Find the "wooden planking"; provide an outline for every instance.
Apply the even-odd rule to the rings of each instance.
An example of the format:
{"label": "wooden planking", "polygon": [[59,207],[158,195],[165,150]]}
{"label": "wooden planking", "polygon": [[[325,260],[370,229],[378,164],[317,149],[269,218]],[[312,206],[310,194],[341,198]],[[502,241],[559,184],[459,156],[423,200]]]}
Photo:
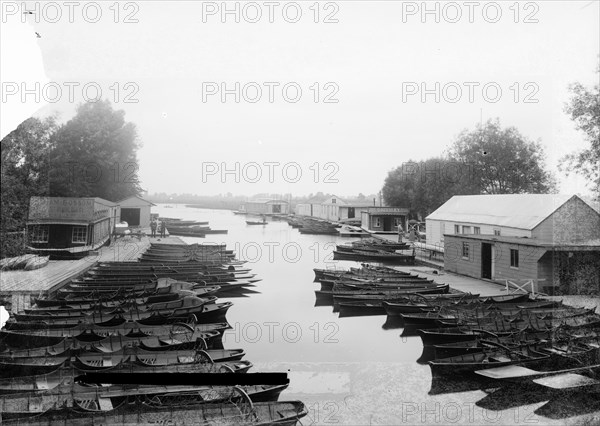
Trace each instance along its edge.
{"label": "wooden planking", "polygon": [[541,240],[550,241],[558,243],[575,243],[587,240],[595,240],[600,239],[600,216],[597,212],[581,199],[573,197],[551,215],[534,228],[532,236]]}
{"label": "wooden planking", "polygon": [[[152,244],[163,244],[184,245],[189,245],[178,237],[174,236],[166,238],[159,238],[161,239],[155,238],[151,239]],[[202,243],[203,242],[198,243],[201,245]]]}
{"label": "wooden planking", "polygon": [[143,236],[140,240],[126,237],[119,239],[110,246],[102,247],[93,254],[84,258],[76,260],[50,261],[48,265],[38,270],[28,271],[21,270],[15,271],[5,271],[0,274],[0,294],[31,293],[37,294],[55,290],[93,266],[97,261],[129,261],[137,259],[150,245],[149,238]]}

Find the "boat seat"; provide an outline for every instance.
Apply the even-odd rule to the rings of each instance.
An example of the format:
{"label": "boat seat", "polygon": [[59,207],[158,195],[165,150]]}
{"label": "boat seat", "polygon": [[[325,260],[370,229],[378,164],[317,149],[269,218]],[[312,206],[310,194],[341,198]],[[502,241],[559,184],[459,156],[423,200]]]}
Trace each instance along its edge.
{"label": "boat seat", "polygon": [[114,409],[112,402],[110,398],[106,398],[100,397],[98,399],[100,409],[103,411],[109,411]]}
{"label": "boat seat", "polygon": [[29,397],[29,405],[28,409],[29,413],[40,413],[45,411],[43,407],[43,398],[40,396],[33,396]]}
{"label": "boat seat", "polygon": [[490,361],[493,362],[510,362],[511,360],[510,358],[503,356],[496,356],[494,357],[490,357]]}

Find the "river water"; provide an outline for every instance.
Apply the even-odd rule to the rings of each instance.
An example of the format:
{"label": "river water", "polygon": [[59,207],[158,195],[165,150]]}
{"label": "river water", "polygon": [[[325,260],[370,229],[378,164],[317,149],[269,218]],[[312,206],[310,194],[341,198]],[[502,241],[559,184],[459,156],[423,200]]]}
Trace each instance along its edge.
{"label": "river water", "polygon": [[417,363],[423,348],[419,337],[401,337],[402,328],[383,329],[386,316],[374,316],[339,318],[330,306],[315,306],[314,290],[320,287],[314,280],[313,268],[345,268],[359,265],[355,262],[333,261],[332,251],[336,243],[353,241],[347,238],[319,235],[303,235],[283,221],[270,220],[266,226],[250,226],[245,223],[247,217],[227,211],[188,208],[180,205],[171,208],[158,205],[157,212],[163,216],[208,221],[212,229],[228,229],[228,235],[208,235],[205,239],[181,238],[188,243],[223,242],[236,251],[238,259],[243,260],[261,280],[254,289],[260,292],[249,297],[230,299],[235,303],[226,316],[233,328],[224,335],[225,348],[245,348],[247,359],[256,364],[252,371],[288,371],[292,385],[282,394],[281,399],[300,399],[306,403],[310,411],[303,424],[341,425],[374,424],[493,424],[497,425],[530,424],[600,424],[597,398],[581,402],[578,398],[541,394],[538,389],[483,387],[477,382],[432,383],[429,366]]}

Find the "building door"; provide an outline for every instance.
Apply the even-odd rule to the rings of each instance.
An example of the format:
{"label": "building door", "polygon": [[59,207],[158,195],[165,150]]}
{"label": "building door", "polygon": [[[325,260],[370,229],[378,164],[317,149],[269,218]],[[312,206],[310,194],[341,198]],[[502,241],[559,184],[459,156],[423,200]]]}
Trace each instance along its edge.
{"label": "building door", "polygon": [[348,210],[348,217],[349,219],[354,218],[355,218],[355,208],[353,207],[349,207]]}
{"label": "building door", "polygon": [[492,244],[486,243],[482,243],[481,248],[481,277],[485,279],[492,279]]}
{"label": "building door", "polygon": [[383,224],[383,231],[392,231],[392,226],[393,224],[392,217],[384,217]]}
{"label": "building door", "polygon": [[121,211],[121,220],[127,222],[129,226],[139,226],[140,224],[140,209],[138,208],[122,208]]}

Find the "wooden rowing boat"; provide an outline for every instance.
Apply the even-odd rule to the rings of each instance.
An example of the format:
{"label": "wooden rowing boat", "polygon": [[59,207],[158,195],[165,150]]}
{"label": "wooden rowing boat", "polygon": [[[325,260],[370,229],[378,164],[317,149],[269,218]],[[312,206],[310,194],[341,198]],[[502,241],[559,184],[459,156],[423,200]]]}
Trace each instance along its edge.
{"label": "wooden rowing boat", "polygon": [[[126,424],[130,425],[163,424],[176,424],[182,426],[208,426],[226,422],[240,426],[261,425],[269,425],[292,426],[309,412],[301,401],[273,402],[252,402],[248,395],[234,402],[205,404],[191,403],[176,407],[166,407],[139,401],[115,407],[111,407],[94,413],[94,424]],[[63,409],[59,411],[50,411],[43,413],[39,413],[33,418],[27,420],[28,426],[90,426],[90,412],[82,410]],[[5,424],[13,424],[7,420]]]}
{"label": "wooden rowing boat", "polygon": [[459,355],[457,356],[429,361],[429,365],[433,376],[454,376],[474,373],[474,371],[488,368],[515,365],[522,365],[537,366],[548,360],[550,356],[536,351],[535,347],[531,346],[515,349],[499,346],[476,353]]}
{"label": "wooden rowing boat", "polygon": [[[86,373],[105,374],[107,378],[104,383],[108,383],[117,376],[136,374],[163,374],[163,377],[171,377],[166,375],[184,374],[192,376],[196,374],[237,373],[246,373],[252,366],[252,362],[240,360],[238,361],[210,362],[205,361],[191,364],[180,364],[161,366],[142,366],[135,364],[121,364],[100,370],[92,369],[77,368],[73,365],[60,367],[47,374],[14,377],[12,378],[0,379],[0,395],[18,393],[44,391],[55,388],[65,383],[73,383],[75,379]],[[163,382],[167,385],[179,384],[174,380],[173,382]]]}
{"label": "wooden rowing boat", "polygon": [[207,333],[202,337],[208,342],[217,332],[220,336],[222,331],[229,327],[227,323],[211,323],[190,325],[183,323],[179,323],[171,325],[146,325],[133,322],[129,322],[118,326],[110,327],[99,326],[91,324],[80,324],[69,328],[53,329],[45,328],[16,331],[4,329],[0,330],[0,339],[2,343],[13,349],[27,349],[52,346],[59,344],[65,339],[70,337],[83,342],[98,342],[110,336],[145,337],[152,336],[173,336],[170,338],[188,341],[199,333]]}

